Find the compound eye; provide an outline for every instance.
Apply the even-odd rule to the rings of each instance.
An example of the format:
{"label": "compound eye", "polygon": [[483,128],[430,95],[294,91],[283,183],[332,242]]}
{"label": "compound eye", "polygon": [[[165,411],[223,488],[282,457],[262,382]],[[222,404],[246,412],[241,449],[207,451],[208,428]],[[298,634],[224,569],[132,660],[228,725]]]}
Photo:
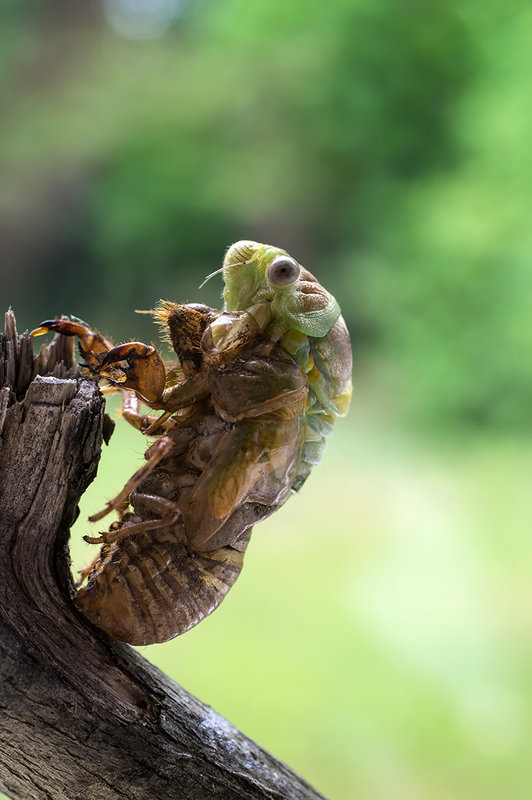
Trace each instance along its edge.
{"label": "compound eye", "polygon": [[280,255],[276,257],[267,268],[266,276],[270,284],[274,286],[282,286],[290,284],[294,282],[298,279],[300,272],[300,268],[296,261],[289,257]]}

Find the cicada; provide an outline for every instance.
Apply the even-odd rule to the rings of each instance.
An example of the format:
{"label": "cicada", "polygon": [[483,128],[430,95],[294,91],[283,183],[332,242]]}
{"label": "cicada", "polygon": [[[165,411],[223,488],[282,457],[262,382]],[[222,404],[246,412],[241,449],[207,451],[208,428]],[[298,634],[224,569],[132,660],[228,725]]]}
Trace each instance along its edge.
{"label": "cicada", "polygon": [[[154,440],[145,455],[146,462],[111,501],[89,520],[96,521],[115,510],[119,518],[98,536],[85,536],[86,541],[101,545],[98,555],[84,571],[74,602],[92,622],[116,639],[138,645],[166,641],[196,625],[218,606],[240,573],[253,525],[271,514],[302,486],[314,465],[319,464],[324,444],[337,418],[346,414],[350,403],[352,358],[349,336],[337,302],[316,279],[282,248],[242,240],[229,247],[220,270],[224,283],[222,312],[203,305],[161,301],[152,313],[176,355],[175,363],[165,364],[156,347],[133,341],[114,347],[103,335],[74,318],[44,321],[32,335],[53,331],[78,337],[87,376],[107,382],[107,391],[122,391],[124,419]],[[141,404],[162,414],[143,414]]]}

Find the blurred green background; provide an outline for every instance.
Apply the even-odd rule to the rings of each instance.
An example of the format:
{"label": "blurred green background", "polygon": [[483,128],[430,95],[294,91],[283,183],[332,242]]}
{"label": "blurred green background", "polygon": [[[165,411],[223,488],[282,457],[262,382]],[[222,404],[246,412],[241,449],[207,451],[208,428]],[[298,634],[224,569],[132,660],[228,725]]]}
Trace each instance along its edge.
{"label": "blurred green background", "polygon": [[[3,0],[0,19],[0,300],[13,306],[21,330],[56,314],[75,313],[115,339],[156,339],[149,317],[134,315],[162,298],[219,305],[220,278],[198,289],[204,276],[220,266],[225,246],[242,237],[281,245],[317,275],[340,302],[355,344],[355,392],[351,417],[339,422],[324,459],[298,497],[255,531],[241,577],[220,609],[194,630],[166,645],[144,648],[145,655],[336,800],[492,800],[530,798],[532,718],[531,466],[532,348],[532,157],[532,5],[524,0],[432,0],[338,0],[334,3],[270,0]],[[76,564],[89,560],[86,517],[112,495],[142,460],[141,435],[121,425],[103,456],[98,480],[88,491],[73,535]]]}

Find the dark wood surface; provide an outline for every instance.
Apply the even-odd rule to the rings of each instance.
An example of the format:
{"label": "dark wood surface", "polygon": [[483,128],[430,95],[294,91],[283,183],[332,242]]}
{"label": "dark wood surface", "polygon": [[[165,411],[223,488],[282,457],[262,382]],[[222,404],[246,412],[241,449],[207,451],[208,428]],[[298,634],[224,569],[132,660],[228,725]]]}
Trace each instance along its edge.
{"label": "dark wood surface", "polygon": [[[295,773],[138,655],[136,651],[107,637],[84,619],[70,600],[73,591],[68,560],[68,539],[80,496],[95,476],[101,448],[105,404],[95,383],[81,379],[74,362],[74,340],[60,337],[34,357],[30,336],[17,337],[13,314],[7,313],[5,335],[0,334],[0,787],[11,798],[47,800],[147,800],[272,799],[309,800],[322,797]],[[271,712],[283,714],[282,707]]]}

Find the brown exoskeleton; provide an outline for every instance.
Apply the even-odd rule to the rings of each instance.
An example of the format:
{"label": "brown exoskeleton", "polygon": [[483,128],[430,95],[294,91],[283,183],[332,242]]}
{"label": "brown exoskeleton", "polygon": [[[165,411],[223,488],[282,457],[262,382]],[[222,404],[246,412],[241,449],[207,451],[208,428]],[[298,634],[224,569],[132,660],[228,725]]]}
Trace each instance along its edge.
{"label": "brown exoskeleton", "polygon": [[[351,358],[348,334],[335,301],[311,275],[280,249],[243,241],[230,247],[224,262],[226,311],[220,312],[202,305],[186,305],[164,302],[153,312],[178,356],[178,363],[167,370],[156,348],[134,341],[114,347],[100,334],[75,320],[45,320],[33,335],[51,331],[78,336],[87,369],[96,380],[105,379],[123,394],[123,416],[135,427],[156,439],[146,452],[146,462],[102,511],[89,518],[95,522],[114,509],[120,518],[98,537],[84,537],[102,545],[99,555],[83,573],[85,582],[73,599],[90,620],[117,639],[135,644],[162,642],[188,630],[216,608],[238,576],[253,525],[273,512],[303,483],[313,464],[318,463],[324,440],[337,416],[346,412],[350,393]],[[164,413],[159,417],[140,414],[139,402]]]}

